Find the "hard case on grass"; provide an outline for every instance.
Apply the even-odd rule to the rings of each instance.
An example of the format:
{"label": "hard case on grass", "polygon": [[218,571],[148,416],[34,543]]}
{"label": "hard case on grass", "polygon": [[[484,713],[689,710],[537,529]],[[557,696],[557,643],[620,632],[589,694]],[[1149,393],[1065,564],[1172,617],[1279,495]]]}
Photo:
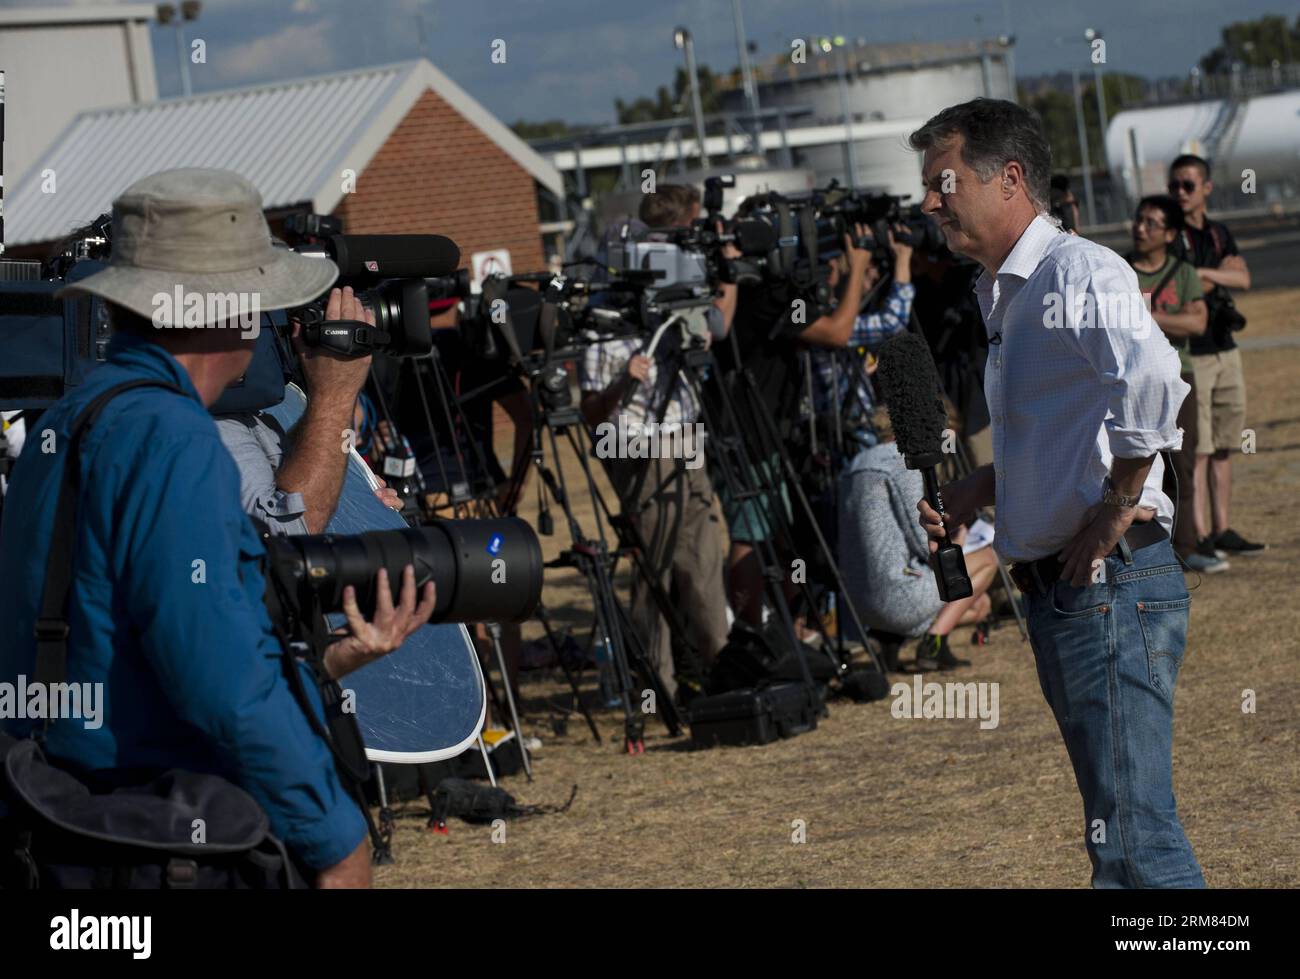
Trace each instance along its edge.
{"label": "hard case on grass", "polygon": [[801,683],[782,683],[759,689],[748,688],[696,699],[691,702],[689,709],[692,740],[703,748],[718,745],[760,745],[815,729],[821,706],[821,696]]}

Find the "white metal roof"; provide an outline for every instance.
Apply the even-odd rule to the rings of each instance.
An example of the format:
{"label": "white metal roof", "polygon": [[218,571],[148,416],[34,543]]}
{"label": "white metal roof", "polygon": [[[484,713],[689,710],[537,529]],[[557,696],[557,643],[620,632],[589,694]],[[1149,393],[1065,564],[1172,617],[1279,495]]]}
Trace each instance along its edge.
{"label": "white metal roof", "polygon": [[156,5],[148,3],[87,7],[82,5],[59,7],[6,8],[0,11],[0,27],[17,27],[90,24],[95,23],[115,23],[127,21],[152,21],[156,15]]}
{"label": "white metal roof", "polygon": [[[607,145],[552,150],[548,153],[551,163],[562,172],[575,171],[579,154],[583,167],[588,169],[617,166],[623,162],[625,153],[628,165],[649,164],[654,166],[677,158],[677,140],[659,139],[630,143],[625,146]],[[905,136],[925,123],[923,118],[915,117],[880,121],[853,122],[850,128],[853,141],[875,140]],[[843,124],[794,127],[787,129],[784,143],[794,150],[843,143],[846,130]],[[734,152],[733,141],[724,134],[705,137],[705,147],[711,158],[729,157]],[[764,130],[761,135],[761,147],[765,153],[780,150],[783,145],[783,136],[778,130]],[[684,156],[688,158],[699,156],[698,141],[692,132],[684,130],[680,133]],[[744,145],[744,137],[735,137],[736,145]],[[905,151],[905,141],[899,139],[900,152]]]}
{"label": "white metal roof", "polygon": [[[238,171],[257,186],[268,209],[308,204],[318,213],[331,213],[343,198],[341,171],[351,168],[358,176],[422,94],[430,89],[491,139],[542,185],[562,197],[561,174],[467,93],[424,59],[340,73],[80,113],[5,198],[5,238],[10,245],[54,240],[111,208],[112,200],[138,179],[163,170],[191,165]],[[53,170],[54,192],[50,194],[42,173]]]}

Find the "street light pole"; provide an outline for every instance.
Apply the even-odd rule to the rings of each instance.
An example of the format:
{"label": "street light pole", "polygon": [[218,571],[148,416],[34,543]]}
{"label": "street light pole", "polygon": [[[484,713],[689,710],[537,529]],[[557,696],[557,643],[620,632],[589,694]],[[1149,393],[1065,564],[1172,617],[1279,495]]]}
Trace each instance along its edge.
{"label": "street light pole", "polygon": [[[850,190],[856,190],[857,163],[853,135],[848,92],[848,85],[845,62],[845,55],[842,49],[835,61],[837,72],[841,110],[845,132],[844,138],[846,175]],[[843,38],[836,38],[833,43],[830,38],[822,38],[819,45],[824,54],[831,55],[836,46],[843,47]]]}
{"label": "street light pole", "polygon": [[1086,203],[1089,225],[1094,227],[1097,222],[1093,190],[1089,150],[1083,112],[1083,104],[1079,73],[1079,69],[1072,69],[1073,88],[1076,116],[1077,133],[1080,147]]}
{"label": "street light pole", "polygon": [[[1100,62],[1093,61],[1095,93],[1097,103],[1102,154],[1101,169],[1109,176],[1108,155],[1106,147],[1108,124],[1108,118],[1103,83],[1102,66]],[[1085,33],[1085,39],[1090,42],[1095,39],[1100,39],[1104,36],[1100,32],[1090,28]]]}
{"label": "street light pole", "polygon": [[158,4],[156,10],[159,24],[163,26],[173,24],[176,31],[176,47],[179,71],[183,94],[186,98],[192,95],[192,89],[189,58],[187,54],[184,29],[185,22],[197,20],[201,9],[201,0],[183,0],[178,7],[170,3]]}
{"label": "street light pole", "polygon": [[685,53],[686,68],[701,164],[701,168],[707,170],[709,166],[709,161],[705,143],[706,139],[702,105],[699,89],[694,52],[693,39],[688,29],[679,26],[674,32],[674,45]]}
{"label": "street light pole", "polygon": [[740,0],[732,0],[733,15],[744,94],[750,115],[750,128],[753,142],[752,153],[763,154],[761,143],[762,123],[759,114],[760,109],[758,93],[749,58],[748,46]]}

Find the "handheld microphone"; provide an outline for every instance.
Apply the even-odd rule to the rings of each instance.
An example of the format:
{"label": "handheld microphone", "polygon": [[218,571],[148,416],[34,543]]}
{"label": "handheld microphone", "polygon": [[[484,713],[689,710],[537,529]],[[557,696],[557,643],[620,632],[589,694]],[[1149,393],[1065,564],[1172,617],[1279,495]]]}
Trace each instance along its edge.
{"label": "handheld microphone", "polygon": [[[946,418],[938,376],[927,342],[915,333],[903,333],[886,342],[881,348],[876,376],[886,403],[898,449],[904,456],[907,468],[921,471],[927,500],[942,518],[945,510],[938,486],[936,467],[943,461],[942,442]],[[971,597],[973,591],[961,548],[948,539],[945,526],[945,538],[929,558],[940,597],[945,602]]]}

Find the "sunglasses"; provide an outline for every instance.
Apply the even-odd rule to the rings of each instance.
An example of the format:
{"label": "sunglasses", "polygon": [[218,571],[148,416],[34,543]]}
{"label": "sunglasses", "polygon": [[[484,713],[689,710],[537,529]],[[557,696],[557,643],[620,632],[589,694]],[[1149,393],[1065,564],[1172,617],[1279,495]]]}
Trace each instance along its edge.
{"label": "sunglasses", "polygon": [[1195,192],[1198,185],[1192,181],[1186,180],[1171,180],[1168,185],[1168,189],[1171,194],[1176,193],[1180,188],[1189,195]]}
{"label": "sunglasses", "polygon": [[1132,221],[1134,226],[1145,226],[1148,230],[1157,232],[1167,230],[1167,226],[1164,223],[1152,218],[1136,218]]}

